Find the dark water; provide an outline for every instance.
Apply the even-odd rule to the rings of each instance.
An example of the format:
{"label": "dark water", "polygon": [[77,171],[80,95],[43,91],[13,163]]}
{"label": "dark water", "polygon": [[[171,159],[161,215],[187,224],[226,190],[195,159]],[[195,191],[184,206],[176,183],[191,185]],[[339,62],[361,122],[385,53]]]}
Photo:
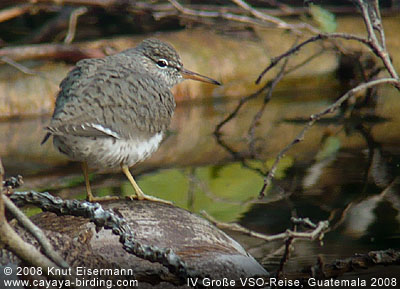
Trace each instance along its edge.
{"label": "dark water", "polygon": [[[266,107],[254,130],[253,137],[249,132],[254,116],[263,104],[258,99],[246,104],[235,118],[223,127],[219,143],[213,134],[216,125],[233,110],[238,101],[212,100],[201,103],[184,103],[179,105],[169,134],[159,150],[153,157],[132,170],[144,192],[173,201],[176,205],[196,212],[205,211],[220,221],[235,222],[255,231],[266,234],[277,234],[293,227],[290,217],[307,217],[316,223],[323,220],[330,220],[330,231],[326,233],[323,242],[302,240],[295,242],[289,259],[284,268],[284,272],[295,272],[317,263],[318,255],[328,263],[338,258],[346,258],[358,253],[391,248],[400,249],[400,196],[399,192],[400,154],[400,105],[398,93],[389,89],[381,90],[381,95],[375,105],[331,114],[316,124],[306,133],[304,141],[293,147],[280,162],[273,185],[262,200],[256,199],[263,184],[263,179],[279,151],[294,139],[304,126],[310,115],[319,111],[334,101],[333,95],[308,97],[306,101],[292,92],[275,97]],[[23,189],[46,190],[66,198],[85,198],[83,178],[78,164],[70,162],[56,152],[49,143],[44,146],[39,145],[44,134],[41,128],[48,122],[48,118],[23,120],[0,123],[1,142],[0,153],[8,176],[19,174],[24,176],[25,183]],[[281,258],[283,241],[266,242],[237,233],[229,232],[263,264],[271,271],[275,271]],[[91,182],[96,195],[128,195],[133,193],[131,186],[120,172],[104,172],[91,175]],[[399,267],[391,266],[384,270],[378,267],[364,271],[357,271],[344,276],[383,276],[400,273]]]}

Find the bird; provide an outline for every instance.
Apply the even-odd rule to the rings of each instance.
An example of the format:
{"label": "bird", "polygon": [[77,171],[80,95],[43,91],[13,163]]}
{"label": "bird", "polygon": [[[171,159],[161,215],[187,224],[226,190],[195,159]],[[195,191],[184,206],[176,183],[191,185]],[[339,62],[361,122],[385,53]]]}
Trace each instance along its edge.
{"label": "bird", "polygon": [[52,117],[49,124],[45,129],[47,133],[43,139],[42,145],[52,136],[54,148],[72,160],[81,162],[84,176],[88,201],[92,202],[115,198],[113,197],[95,197],[92,192],[88,176],[89,168],[106,168],[111,169],[120,168],[134,188],[135,195],[128,196],[132,199],[172,203],[146,194],[139,187],[130,172],[129,168],[149,157],[157,150],[170,124],[176,105],[171,88],[186,79],[196,80],[217,85],[222,85],[218,81],[185,68],[178,53],[169,43],[153,38],[142,40],[137,46],[103,58],[81,59],[61,82]]}

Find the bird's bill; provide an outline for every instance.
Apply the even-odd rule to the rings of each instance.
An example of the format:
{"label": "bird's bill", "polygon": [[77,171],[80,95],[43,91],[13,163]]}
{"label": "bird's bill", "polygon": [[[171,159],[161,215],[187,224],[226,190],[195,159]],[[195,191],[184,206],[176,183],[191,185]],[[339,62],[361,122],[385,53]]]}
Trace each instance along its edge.
{"label": "bird's bill", "polygon": [[215,80],[197,73],[195,72],[190,71],[183,68],[181,70],[182,77],[186,79],[190,79],[198,81],[200,81],[217,85],[221,85],[221,83]]}

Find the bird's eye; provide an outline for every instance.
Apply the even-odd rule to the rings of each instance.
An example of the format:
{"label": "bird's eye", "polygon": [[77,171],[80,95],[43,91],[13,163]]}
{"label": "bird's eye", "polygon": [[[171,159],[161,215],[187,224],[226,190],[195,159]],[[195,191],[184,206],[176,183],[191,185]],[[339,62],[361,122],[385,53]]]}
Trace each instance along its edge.
{"label": "bird's eye", "polygon": [[168,64],[167,60],[163,59],[159,59],[157,62],[157,64],[160,68],[164,68],[168,66]]}

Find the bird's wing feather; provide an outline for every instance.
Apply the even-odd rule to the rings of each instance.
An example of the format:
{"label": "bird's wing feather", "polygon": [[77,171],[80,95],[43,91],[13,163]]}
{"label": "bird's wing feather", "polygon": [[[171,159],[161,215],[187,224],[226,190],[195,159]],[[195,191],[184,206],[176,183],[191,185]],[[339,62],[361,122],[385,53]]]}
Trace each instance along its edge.
{"label": "bird's wing feather", "polygon": [[68,124],[56,126],[49,126],[45,128],[53,135],[69,135],[91,137],[100,137],[111,136],[117,139],[121,138],[119,134],[111,129],[96,123],[96,120],[92,123],[88,122],[79,124]]}

